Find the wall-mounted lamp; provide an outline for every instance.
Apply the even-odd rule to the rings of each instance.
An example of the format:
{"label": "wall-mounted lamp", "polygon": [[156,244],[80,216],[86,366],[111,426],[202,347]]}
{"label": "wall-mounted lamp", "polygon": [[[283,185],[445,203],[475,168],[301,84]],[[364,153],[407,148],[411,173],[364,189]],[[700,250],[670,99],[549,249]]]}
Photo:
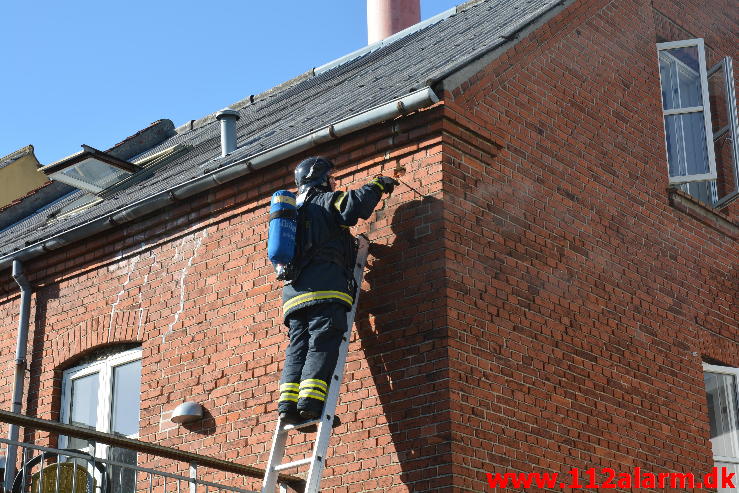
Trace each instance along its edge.
{"label": "wall-mounted lamp", "polygon": [[201,405],[195,402],[187,401],[176,407],[172,414],[171,421],[178,424],[184,424],[193,422],[202,419],[203,415],[203,409]]}

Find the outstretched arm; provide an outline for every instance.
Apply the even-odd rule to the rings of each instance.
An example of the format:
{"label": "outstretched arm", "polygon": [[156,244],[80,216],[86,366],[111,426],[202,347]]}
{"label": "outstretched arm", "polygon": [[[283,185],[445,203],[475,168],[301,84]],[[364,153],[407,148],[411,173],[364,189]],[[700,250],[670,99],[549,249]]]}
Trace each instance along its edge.
{"label": "outstretched arm", "polygon": [[368,219],[379,202],[383,192],[387,193],[391,193],[396,182],[391,178],[378,176],[365,185],[358,189],[345,192],[337,192],[333,200],[333,206],[338,213],[340,225],[349,226],[357,225],[358,219]]}

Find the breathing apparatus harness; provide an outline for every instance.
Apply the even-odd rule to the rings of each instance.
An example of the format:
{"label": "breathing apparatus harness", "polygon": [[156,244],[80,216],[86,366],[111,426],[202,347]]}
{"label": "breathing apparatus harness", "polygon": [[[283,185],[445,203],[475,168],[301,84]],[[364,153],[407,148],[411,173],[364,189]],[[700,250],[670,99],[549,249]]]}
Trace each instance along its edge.
{"label": "breathing apparatus harness", "polygon": [[[341,228],[322,242],[318,244],[313,244],[309,230],[310,222],[306,215],[304,206],[320,192],[315,187],[309,187],[297,196],[296,202],[297,208],[297,218],[296,251],[293,260],[287,265],[279,279],[289,284],[297,280],[301,273],[309,264],[315,260],[330,262],[339,265],[344,269],[348,283],[348,293],[354,297],[357,288],[353,273],[354,264],[356,260],[357,250],[357,241],[350,233],[348,228]],[[343,254],[332,248],[326,247],[337,240],[344,242]]]}

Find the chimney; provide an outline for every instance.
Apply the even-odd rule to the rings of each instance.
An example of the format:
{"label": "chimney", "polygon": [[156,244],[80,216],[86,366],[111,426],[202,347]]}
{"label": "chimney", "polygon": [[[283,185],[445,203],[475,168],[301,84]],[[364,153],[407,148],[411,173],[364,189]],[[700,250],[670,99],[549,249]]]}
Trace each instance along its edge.
{"label": "chimney", "polygon": [[420,0],[367,0],[368,38],[368,44],[372,44],[388,37],[408,27],[420,22]]}
{"label": "chimney", "polygon": [[216,119],[220,121],[221,125],[221,134],[222,156],[226,156],[235,150],[237,146],[236,137],[236,123],[240,118],[237,111],[229,109],[224,109],[216,114]]}

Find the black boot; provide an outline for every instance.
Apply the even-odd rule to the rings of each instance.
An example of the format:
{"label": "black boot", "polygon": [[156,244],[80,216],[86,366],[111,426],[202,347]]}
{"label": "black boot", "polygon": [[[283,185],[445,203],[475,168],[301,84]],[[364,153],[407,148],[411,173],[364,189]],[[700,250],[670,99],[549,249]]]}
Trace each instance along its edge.
{"label": "black boot", "polygon": [[297,412],[290,412],[284,411],[279,413],[279,417],[283,424],[296,424],[302,422],[303,420]]}
{"label": "black boot", "polygon": [[317,419],[321,414],[322,413],[311,410],[300,410],[299,412],[300,418],[301,418],[306,421],[313,420]]}
{"label": "black boot", "polygon": [[[314,421],[320,418],[321,414],[316,414],[315,412],[303,410],[299,412],[300,416],[302,422],[309,421]],[[298,428],[299,431],[306,433],[312,433],[317,431],[317,424],[313,424],[305,427]],[[334,415],[333,423],[332,424],[332,428],[335,428],[341,425],[341,421],[338,416]]]}

